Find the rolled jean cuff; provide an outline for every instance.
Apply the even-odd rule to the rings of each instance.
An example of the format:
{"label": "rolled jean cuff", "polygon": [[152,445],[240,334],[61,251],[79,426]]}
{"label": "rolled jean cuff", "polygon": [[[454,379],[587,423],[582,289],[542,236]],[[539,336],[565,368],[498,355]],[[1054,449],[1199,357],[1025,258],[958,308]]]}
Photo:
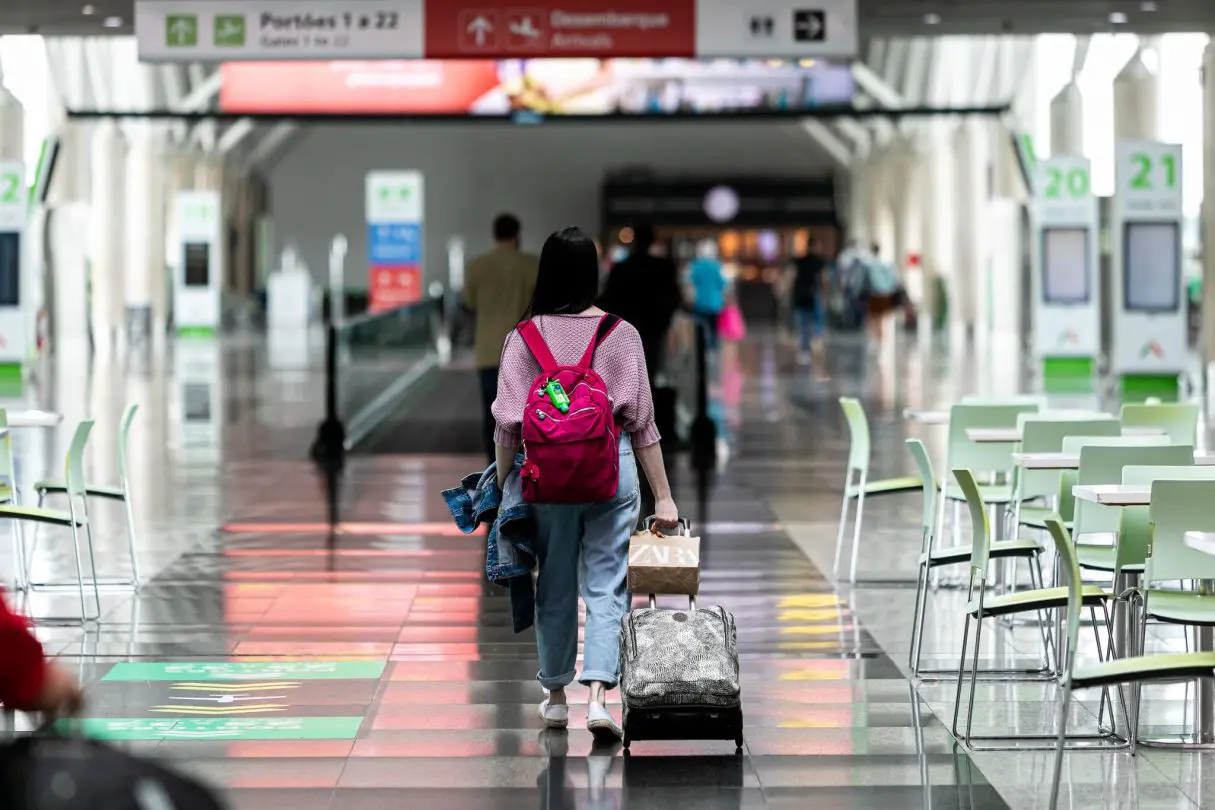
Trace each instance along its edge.
{"label": "rolled jean cuff", "polygon": [[606,689],[611,689],[616,687],[618,683],[618,675],[614,673],[608,673],[604,671],[590,670],[584,670],[579,679],[580,684],[589,685],[594,682],[603,683]]}
{"label": "rolled jean cuff", "polygon": [[550,690],[563,688],[575,680],[575,671],[570,671],[562,675],[550,678],[546,678],[538,673],[537,679],[543,688]]}

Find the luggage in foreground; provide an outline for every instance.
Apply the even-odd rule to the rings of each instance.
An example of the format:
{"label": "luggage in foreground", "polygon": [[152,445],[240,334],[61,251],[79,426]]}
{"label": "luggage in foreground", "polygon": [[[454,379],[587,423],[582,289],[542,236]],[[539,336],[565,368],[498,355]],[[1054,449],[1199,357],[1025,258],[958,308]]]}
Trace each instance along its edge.
{"label": "luggage in foreground", "polygon": [[[685,610],[657,608],[655,594],[649,594],[649,607],[633,610],[623,618],[621,632],[621,695],[623,707],[624,747],[627,753],[632,741],[650,740],[707,739],[733,740],[739,749],[744,744],[736,629],[733,614],[718,605],[697,609],[694,595],[689,595],[689,607]],[[647,520],[647,531],[651,530],[653,518]],[[687,532],[686,520],[681,527]]]}
{"label": "luggage in foreground", "polygon": [[0,792],[5,810],[223,810],[224,805],[208,788],[152,761],[137,758],[100,742],[48,732],[40,732],[0,746]]}

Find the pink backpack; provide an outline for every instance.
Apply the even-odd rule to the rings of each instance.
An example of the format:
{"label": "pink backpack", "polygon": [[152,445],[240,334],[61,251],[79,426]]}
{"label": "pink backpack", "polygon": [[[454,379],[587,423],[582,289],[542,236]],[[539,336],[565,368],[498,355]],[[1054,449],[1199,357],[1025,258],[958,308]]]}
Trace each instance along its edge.
{"label": "pink backpack", "polygon": [[[619,430],[616,424],[611,398],[602,377],[591,368],[596,349],[620,322],[615,316],[605,315],[579,363],[573,366],[558,365],[535,324],[529,320],[517,326],[519,333],[540,366],[541,373],[532,384],[522,414],[522,436],[525,460],[521,472],[523,498],[526,502],[544,504],[575,504],[604,502],[617,495],[619,468]],[[553,379],[559,383],[569,402],[564,411],[555,404],[547,388]]]}

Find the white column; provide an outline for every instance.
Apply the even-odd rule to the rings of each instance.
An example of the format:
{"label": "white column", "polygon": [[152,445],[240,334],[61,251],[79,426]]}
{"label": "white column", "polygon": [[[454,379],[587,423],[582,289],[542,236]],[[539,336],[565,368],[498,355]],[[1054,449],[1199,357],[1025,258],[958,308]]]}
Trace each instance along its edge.
{"label": "white column", "polygon": [[947,125],[939,124],[931,128],[928,151],[923,158],[923,186],[925,193],[921,195],[921,264],[924,269],[925,289],[925,300],[934,322],[942,313],[937,311],[936,289],[938,278],[946,291],[946,308],[951,316],[957,310],[954,265],[953,237],[956,206],[953,191],[954,184],[951,146],[952,136]]}
{"label": "white column", "polygon": [[156,250],[155,235],[162,232],[159,220],[163,211],[160,195],[160,181],[153,134],[143,127],[128,132],[129,146],[125,162],[125,242],[126,258],[123,277],[124,320],[127,339],[131,345],[146,345],[154,333],[152,305],[154,279],[163,274],[157,271],[163,259],[163,249]]}
{"label": "white column", "polygon": [[1215,39],[1206,45],[1202,65],[1202,72],[1206,79],[1203,89],[1203,117],[1204,123],[1203,162],[1203,200],[1201,212],[1203,254],[1202,315],[1202,343],[1204,351],[1204,358],[1207,363],[1215,362]]}
{"label": "white column", "polygon": [[118,346],[123,310],[123,222],[126,203],[124,185],[124,145],[118,127],[111,121],[101,121],[93,132],[92,153],[92,201],[90,218],[91,304],[92,331],[95,349],[99,355],[105,356],[114,352]]}
{"label": "white column", "polygon": [[1051,154],[1058,156],[1082,155],[1084,151],[1083,144],[1083,107],[1081,93],[1075,82],[1071,80],[1052,100],[1050,106],[1050,132]]}
{"label": "white column", "polygon": [[977,323],[984,273],[979,240],[983,224],[983,209],[985,201],[986,169],[980,131],[974,121],[964,121],[954,135],[953,144],[954,177],[953,190],[955,208],[953,260],[954,264],[954,281],[951,298],[954,322],[971,332]]}
{"label": "white column", "polygon": [[1155,140],[1159,139],[1158,90],[1158,77],[1144,62],[1142,46],[1118,75],[1113,84],[1114,116],[1114,140]]}

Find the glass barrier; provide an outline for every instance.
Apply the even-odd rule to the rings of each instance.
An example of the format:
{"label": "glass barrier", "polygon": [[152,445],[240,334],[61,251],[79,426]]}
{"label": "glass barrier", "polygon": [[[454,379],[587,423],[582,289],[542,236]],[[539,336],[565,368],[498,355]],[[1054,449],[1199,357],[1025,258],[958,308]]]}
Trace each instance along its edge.
{"label": "glass barrier", "polygon": [[438,365],[437,343],[442,330],[442,313],[437,301],[427,300],[388,311],[364,314],[343,321],[337,328],[337,388],[339,413],[346,430],[346,447],[353,447],[391,413],[412,384]]}

